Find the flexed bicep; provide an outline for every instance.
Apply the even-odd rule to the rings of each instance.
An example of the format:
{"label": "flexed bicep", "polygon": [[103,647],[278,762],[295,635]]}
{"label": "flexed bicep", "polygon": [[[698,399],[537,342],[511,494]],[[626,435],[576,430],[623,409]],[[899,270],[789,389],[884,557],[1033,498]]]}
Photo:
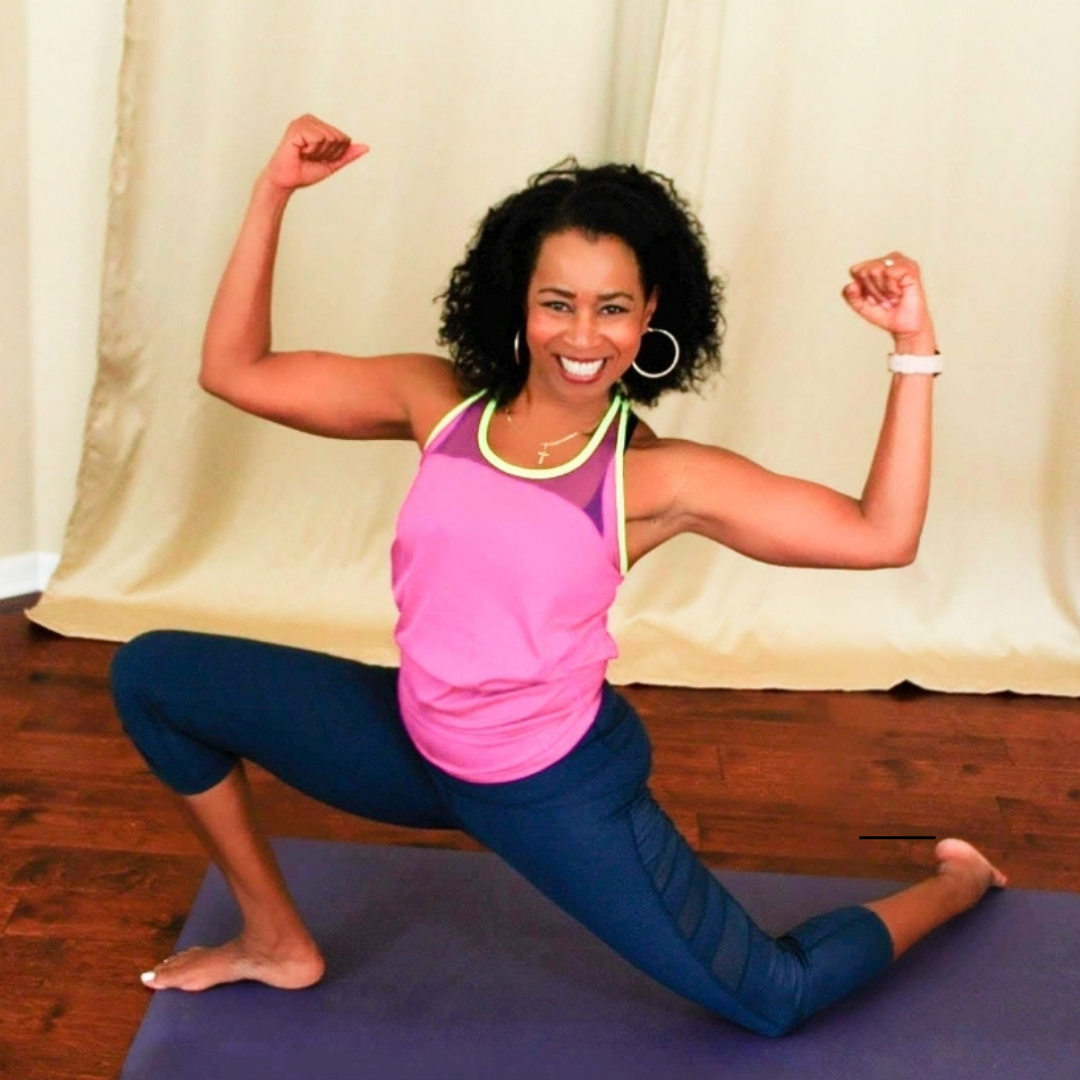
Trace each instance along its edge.
{"label": "flexed bicep", "polygon": [[861,500],[815,482],[775,473],[729,450],[672,440],[672,453],[679,457],[681,479],[672,510],[678,522],[678,531],[702,535],[758,561],[790,566],[866,569],[900,565],[909,560],[900,555],[889,538],[864,512]]}
{"label": "flexed bicep", "polygon": [[323,181],[366,152],[366,147],[320,119],[309,115],[294,119],[257,180],[244,219],[216,293],[205,330],[199,382],[206,391],[244,411],[296,429],[329,437],[422,439],[430,423],[460,398],[448,362],[436,356],[413,354],[355,357],[314,349],[281,352],[273,349],[271,319],[272,286],[282,220],[294,190]]}

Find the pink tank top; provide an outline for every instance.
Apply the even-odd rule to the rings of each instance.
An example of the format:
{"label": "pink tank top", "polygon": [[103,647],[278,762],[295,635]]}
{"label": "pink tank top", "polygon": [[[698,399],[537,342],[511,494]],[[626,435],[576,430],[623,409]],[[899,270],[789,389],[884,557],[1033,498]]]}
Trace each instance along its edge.
{"label": "pink tank top", "polygon": [[607,628],[607,614],[626,569],[621,465],[628,431],[629,402],[617,397],[586,447],[570,462],[554,468],[521,468],[502,461],[490,447],[487,435],[496,404],[479,396],[462,402],[443,419],[424,447],[420,467],[399,514],[392,552],[393,589],[400,615],[394,635],[400,650],[399,701],[405,726],[421,754],[451,775],[474,782],[500,782],[529,776],[562,758],[586,732],[598,710],[607,662],[618,654]]}

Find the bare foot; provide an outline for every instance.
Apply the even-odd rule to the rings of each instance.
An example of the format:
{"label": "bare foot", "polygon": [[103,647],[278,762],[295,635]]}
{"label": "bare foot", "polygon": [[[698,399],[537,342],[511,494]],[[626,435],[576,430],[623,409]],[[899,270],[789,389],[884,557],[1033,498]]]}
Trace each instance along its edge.
{"label": "bare foot", "polygon": [[1004,887],[1007,883],[1007,877],[999,870],[974,846],[960,839],[950,838],[938,842],[934,854],[938,862],[938,873],[963,883],[967,906],[974,906],[991,887]]}
{"label": "bare foot", "polygon": [[189,991],[201,991],[216,985],[243,980],[255,980],[282,989],[301,989],[317,983],[324,973],[326,963],[314,942],[298,942],[272,949],[260,948],[241,935],[232,941],[216,947],[193,947],[172,956],[140,976],[144,985],[155,990],[174,988]]}

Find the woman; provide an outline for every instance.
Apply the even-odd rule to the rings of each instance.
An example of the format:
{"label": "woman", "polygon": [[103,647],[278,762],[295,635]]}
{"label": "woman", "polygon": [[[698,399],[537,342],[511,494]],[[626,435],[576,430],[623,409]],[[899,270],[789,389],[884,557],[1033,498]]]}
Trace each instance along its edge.
{"label": "woman", "polygon": [[205,339],[200,383],[210,392],[255,415],[328,437],[413,439],[423,450],[420,468],[399,518],[392,562],[402,668],[395,671],[267,644],[191,633],[149,633],[118,651],[113,684],[123,723],[154,771],[170,786],[237,897],[245,928],[233,943],[174,955],[142,976],[148,987],[194,990],[246,977],[289,989],[310,986],[323,975],[323,961],[289,897],[267,842],[256,828],[240,758],[253,759],[299,789],[351,812],[394,823],[465,829],[633,963],[679,993],[763,1035],[781,1035],[877,974],[914,942],[1006,880],[976,849],[956,839],[937,845],[938,874],[892,897],[820,916],[775,940],[761,932],[690,850],[648,792],[649,742],[633,710],[603,680],[613,652],[605,617],[623,573],[650,550],[681,532],[694,531],[754,558],[787,565],[865,568],[907,564],[915,555],[928,497],[931,393],[939,358],[917,266],[899,253],[857,265],[843,295],[857,314],[893,335],[893,376],[882,433],[861,499],[769,472],[725,450],[657,436],[630,414],[629,399],[650,404],[665,390],[695,387],[719,360],[719,285],[709,277],[699,226],[665,180],[627,166],[555,169],[489,211],[444,297],[443,337],[455,362],[424,354],[354,358],[322,352],[271,352],[271,283],[280,223],[292,191],[327,177],[366,152],[336,129],[308,115],[294,122],[260,178],[212,308]]}

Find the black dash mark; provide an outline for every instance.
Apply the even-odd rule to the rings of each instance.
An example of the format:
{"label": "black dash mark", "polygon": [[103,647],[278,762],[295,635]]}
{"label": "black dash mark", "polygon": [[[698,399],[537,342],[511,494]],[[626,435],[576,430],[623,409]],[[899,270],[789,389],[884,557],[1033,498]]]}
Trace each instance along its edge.
{"label": "black dash mark", "polygon": [[910,835],[901,836],[885,835],[860,835],[858,839],[883,840],[911,840],[936,839],[936,836]]}

